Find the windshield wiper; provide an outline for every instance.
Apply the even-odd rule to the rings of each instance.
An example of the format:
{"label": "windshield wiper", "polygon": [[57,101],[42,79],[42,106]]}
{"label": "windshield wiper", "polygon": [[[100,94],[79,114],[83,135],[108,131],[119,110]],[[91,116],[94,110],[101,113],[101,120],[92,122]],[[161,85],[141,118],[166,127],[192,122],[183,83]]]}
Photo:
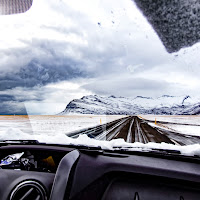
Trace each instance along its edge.
{"label": "windshield wiper", "polygon": [[15,144],[42,144],[37,140],[0,140],[0,145],[3,146],[1,145]]}
{"label": "windshield wiper", "polygon": [[115,151],[118,150],[118,151],[133,152],[144,152],[151,153],[166,154],[174,154],[179,155],[182,153],[178,150],[168,149],[152,148],[135,147],[130,146],[129,148],[129,146],[125,147],[124,147],[117,146],[113,147]]}

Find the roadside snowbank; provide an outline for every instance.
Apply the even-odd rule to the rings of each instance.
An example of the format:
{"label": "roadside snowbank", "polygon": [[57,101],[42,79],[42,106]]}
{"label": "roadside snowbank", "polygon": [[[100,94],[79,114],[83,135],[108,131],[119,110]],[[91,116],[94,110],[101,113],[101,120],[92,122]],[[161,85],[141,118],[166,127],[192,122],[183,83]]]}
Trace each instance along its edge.
{"label": "roadside snowbank", "polygon": [[178,125],[182,125],[184,124],[200,126],[200,115],[140,115],[140,117],[144,119],[149,120],[155,121],[155,118],[157,122],[161,122],[162,124],[162,122],[173,123],[177,123]]}
{"label": "roadside snowbank", "polygon": [[196,126],[192,125],[193,126],[187,125],[183,125],[179,124],[181,125],[175,124],[167,124],[157,123],[157,124],[149,122],[148,124],[153,127],[155,127],[170,131],[185,135],[189,137],[190,136],[200,136],[200,126]]}

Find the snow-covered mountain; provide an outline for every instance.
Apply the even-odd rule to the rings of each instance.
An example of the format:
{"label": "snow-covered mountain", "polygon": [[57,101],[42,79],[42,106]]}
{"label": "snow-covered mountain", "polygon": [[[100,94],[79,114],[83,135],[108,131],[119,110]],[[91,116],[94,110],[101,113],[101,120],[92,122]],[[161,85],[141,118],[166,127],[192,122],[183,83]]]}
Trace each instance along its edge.
{"label": "snow-covered mountain", "polygon": [[183,114],[188,115],[193,115],[200,114],[200,99],[192,97],[188,95],[182,96],[174,96],[164,95],[160,97],[156,98],[138,96],[134,98],[117,97],[113,96],[105,97],[94,95],[90,95],[88,96],[84,96],[80,99],[76,99],[71,101],[66,107],[64,111],[60,113],[61,115],[76,114],[101,114],[116,115],[120,114],[124,115],[147,114],[171,115],[179,115]]}

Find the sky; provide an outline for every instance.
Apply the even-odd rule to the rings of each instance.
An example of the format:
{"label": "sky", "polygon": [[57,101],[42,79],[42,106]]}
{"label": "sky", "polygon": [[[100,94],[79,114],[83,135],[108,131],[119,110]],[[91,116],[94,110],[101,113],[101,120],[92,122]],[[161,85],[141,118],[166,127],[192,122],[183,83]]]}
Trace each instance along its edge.
{"label": "sky", "polygon": [[67,104],[72,100],[87,95],[95,94],[103,96],[108,96],[113,95],[127,97],[143,96],[156,97],[163,95],[188,95],[198,96],[198,91],[200,83],[200,62],[199,58],[200,48],[199,42],[191,47],[182,49],[178,52],[169,54],[166,50],[156,33],[132,0],[75,0],[71,1],[67,0],[33,0],[33,4],[30,10],[25,13],[8,16],[0,16],[0,114],[56,114],[64,110]]}

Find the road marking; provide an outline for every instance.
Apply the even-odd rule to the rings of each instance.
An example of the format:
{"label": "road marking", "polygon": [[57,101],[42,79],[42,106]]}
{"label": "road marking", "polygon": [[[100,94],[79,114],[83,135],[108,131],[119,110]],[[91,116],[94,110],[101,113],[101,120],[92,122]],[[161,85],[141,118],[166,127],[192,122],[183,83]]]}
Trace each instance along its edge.
{"label": "road marking", "polygon": [[127,142],[131,143],[132,141],[132,131],[131,131],[133,123],[134,123],[134,118],[133,118],[130,124],[127,136],[127,138],[126,142]]}
{"label": "road marking", "polygon": [[140,132],[143,134],[141,134],[143,138],[144,142],[144,143],[148,143],[148,140],[144,132]]}
{"label": "road marking", "polygon": [[120,131],[114,136],[117,137],[119,135]]}
{"label": "road marking", "polygon": [[[119,127],[128,120],[130,120],[126,118],[124,119],[123,119],[109,129],[107,130],[106,130],[100,134],[95,137],[95,139],[100,140],[105,140],[107,135],[111,132],[116,128]],[[110,138],[107,138],[108,141],[111,137],[108,137]],[[110,135],[113,136],[113,135],[114,134]]]}
{"label": "road marking", "polygon": [[141,134],[139,124],[137,120],[136,121],[137,131],[138,137],[138,141],[141,142],[142,142]]}
{"label": "road marking", "polygon": [[174,140],[172,139],[170,139],[172,142],[179,146],[182,146]]}

